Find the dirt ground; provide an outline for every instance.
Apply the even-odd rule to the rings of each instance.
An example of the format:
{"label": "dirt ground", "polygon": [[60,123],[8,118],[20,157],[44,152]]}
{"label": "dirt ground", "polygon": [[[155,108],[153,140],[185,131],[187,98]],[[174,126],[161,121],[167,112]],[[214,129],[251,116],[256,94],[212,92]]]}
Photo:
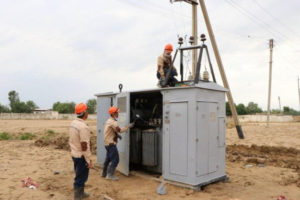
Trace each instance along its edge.
{"label": "dirt ground", "polygon": [[[264,123],[248,123],[242,124],[246,139],[242,140],[238,139],[235,129],[228,125],[227,132],[227,175],[230,181],[211,184],[199,192],[170,185],[166,185],[167,195],[159,196],[156,192],[159,182],[151,179],[149,175],[140,176],[132,175],[128,177],[118,174],[120,181],[116,182],[109,181],[100,177],[100,171],[91,170],[86,189],[91,195],[90,199],[100,200],[107,196],[117,200],[125,200],[181,199],[238,200],[276,200],[278,196],[283,195],[290,200],[300,200],[300,123],[270,123],[270,128],[266,128]],[[0,141],[0,178],[1,182],[0,189],[0,200],[4,199],[17,200],[15,199],[30,200],[50,199],[65,200],[72,199],[72,184],[74,176],[73,166],[67,144],[68,128],[70,121],[66,120],[0,120],[0,133],[5,132],[15,136],[28,132],[37,136],[32,140],[8,140]],[[40,185],[37,190],[33,190],[21,187],[21,179],[29,176]],[[96,121],[88,121],[91,128],[94,142],[96,137]],[[53,174],[56,170],[60,174]],[[96,155],[92,158],[96,161]]]}

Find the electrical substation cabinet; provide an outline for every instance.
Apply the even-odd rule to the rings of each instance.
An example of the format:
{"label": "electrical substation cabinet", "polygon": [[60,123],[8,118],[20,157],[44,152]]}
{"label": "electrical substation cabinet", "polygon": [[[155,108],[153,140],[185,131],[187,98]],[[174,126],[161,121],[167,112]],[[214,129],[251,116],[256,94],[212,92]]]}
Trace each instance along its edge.
{"label": "electrical substation cabinet", "polygon": [[135,126],[122,135],[122,139],[117,144],[120,158],[120,162],[117,169],[125,175],[129,175],[130,170],[140,170],[152,173],[159,173],[167,180],[178,182],[194,186],[202,186],[226,178],[225,165],[225,132],[226,128],[225,119],[225,95],[226,89],[212,82],[200,82],[194,86],[181,87],[159,88],[151,90],[145,90],[128,92],[96,94],[97,98],[97,123],[98,127],[97,142],[97,162],[102,165],[104,163],[106,152],[103,142],[103,133],[105,121],[109,118],[108,111],[109,107],[113,105],[118,106],[120,110],[118,122],[120,127],[124,127],[130,123],[135,121]]}

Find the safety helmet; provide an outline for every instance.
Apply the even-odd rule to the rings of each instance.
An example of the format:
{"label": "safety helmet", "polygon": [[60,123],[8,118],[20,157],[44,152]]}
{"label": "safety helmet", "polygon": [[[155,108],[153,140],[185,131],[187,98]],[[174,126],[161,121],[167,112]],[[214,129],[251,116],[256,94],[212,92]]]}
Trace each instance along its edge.
{"label": "safety helmet", "polygon": [[173,51],[173,46],[171,44],[167,44],[165,47],[165,50],[172,51]]}
{"label": "safety helmet", "polygon": [[114,113],[119,112],[119,108],[114,106],[112,107],[110,107],[108,111],[108,112],[110,115]]}
{"label": "safety helmet", "polygon": [[83,103],[80,103],[76,105],[75,108],[75,112],[76,114],[80,114],[84,112],[88,109],[87,105]]}

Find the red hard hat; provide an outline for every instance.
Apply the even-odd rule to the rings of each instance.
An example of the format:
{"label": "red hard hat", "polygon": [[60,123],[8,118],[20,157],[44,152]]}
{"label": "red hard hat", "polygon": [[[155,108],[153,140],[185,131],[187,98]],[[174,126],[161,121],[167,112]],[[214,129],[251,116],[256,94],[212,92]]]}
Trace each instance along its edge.
{"label": "red hard hat", "polygon": [[75,113],[78,114],[82,113],[88,109],[87,105],[83,103],[80,103],[76,105],[75,108]]}
{"label": "red hard hat", "polygon": [[165,50],[172,51],[173,51],[173,46],[171,44],[167,44],[165,47]]}
{"label": "red hard hat", "polygon": [[108,111],[108,112],[110,115],[116,112],[119,112],[119,108],[114,106],[112,107],[110,107]]}

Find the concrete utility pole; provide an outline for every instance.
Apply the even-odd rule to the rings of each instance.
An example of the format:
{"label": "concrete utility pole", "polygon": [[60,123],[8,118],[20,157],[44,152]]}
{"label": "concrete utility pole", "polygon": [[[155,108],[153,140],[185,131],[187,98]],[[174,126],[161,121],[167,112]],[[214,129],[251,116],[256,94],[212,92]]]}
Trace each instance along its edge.
{"label": "concrete utility pole", "polygon": [[298,87],[299,101],[299,112],[300,110],[300,89],[299,76],[298,77]]}
{"label": "concrete utility pole", "polygon": [[278,96],[279,106],[279,110],[281,114],[281,107],[280,96]]}
{"label": "concrete utility pole", "polygon": [[268,107],[267,122],[267,127],[269,127],[270,115],[270,111],[271,95],[271,90],[272,74],[272,56],[273,54],[274,40],[272,39],[269,40],[270,55],[269,70],[269,82],[268,97]]}
{"label": "concrete utility pole", "polygon": [[214,52],[218,66],[222,79],[224,87],[228,89],[227,96],[234,121],[238,134],[238,135],[240,139],[244,139],[244,135],[241,127],[239,121],[236,109],[234,103],[229,85],[227,79],[224,69],[220,54],[218,49],[214,34],[212,28],[207,11],[204,1],[205,0],[199,0],[202,11],[211,42]]}
{"label": "concrete utility pole", "polygon": [[[198,45],[198,38],[197,21],[197,4],[199,3],[193,3],[192,6],[192,19],[193,17],[192,24],[193,22],[192,31],[192,35],[194,38],[194,45]],[[194,49],[192,55],[192,77],[195,78],[196,69],[197,61],[197,56],[198,52],[197,49]]]}
{"label": "concrete utility pole", "polygon": [[[183,1],[192,5],[192,35],[194,39],[194,43],[192,44],[197,45],[198,43],[198,30],[197,23],[198,25],[197,18],[197,7],[198,3],[197,0],[171,0],[171,2],[181,2]],[[197,57],[198,53],[197,49],[194,49],[192,52],[192,77],[194,80],[196,69],[197,61]]]}

